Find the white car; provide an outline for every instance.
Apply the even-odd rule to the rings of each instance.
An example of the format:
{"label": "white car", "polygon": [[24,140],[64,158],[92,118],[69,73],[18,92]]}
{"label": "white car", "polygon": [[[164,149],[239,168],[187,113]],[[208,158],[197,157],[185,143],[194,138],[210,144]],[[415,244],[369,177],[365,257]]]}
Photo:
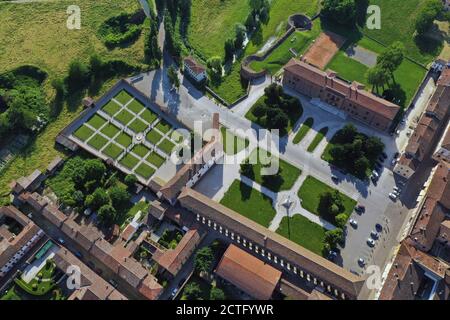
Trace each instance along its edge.
{"label": "white car", "polygon": [[396,201],[398,197],[397,194],[391,192],[390,194],[389,192],[389,198],[394,201]]}
{"label": "white car", "polygon": [[375,246],[375,241],[373,239],[369,238],[368,237],[367,242],[368,246],[373,247]]}
{"label": "white car", "polygon": [[352,227],[356,228],[358,226],[358,222],[356,220],[352,219],[350,219],[349,222]]}
{"label": "white car", "polygon": [[400,193],[401,191],[401,189],[395,186],[393,188],[394,191]]}

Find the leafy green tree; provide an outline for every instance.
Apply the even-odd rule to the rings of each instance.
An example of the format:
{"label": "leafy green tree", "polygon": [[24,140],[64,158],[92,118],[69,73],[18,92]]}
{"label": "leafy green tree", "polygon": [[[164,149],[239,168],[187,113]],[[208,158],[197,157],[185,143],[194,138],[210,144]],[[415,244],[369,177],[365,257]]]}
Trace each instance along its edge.
{"label": "leafy green tree", "polygon": [[355,0],[323,0],[321,13],[326,19],[330,19],[340,24],[345,25],[351,26],[355,24],[356,20],[356,5]]}
{"label": "leafy green tree", "polygon": [[128,174],[124,179],[125,184],[130,188],[132,188],[134,187],[137,182],[138,184],[138,178],[133,174]]}
{"label": "leafy green tree", "polygon": [[361,177],[365,177],[367,171],[370,166],[369,160],[364,156],[360,156],[354,163],[354,171],[356,176]]}
{"label": "leafy green tree", "polygon": [[233,57],[235,50],[235,39],[233,38],[228,38],[225,42],[224,46],[225,52],[225,60],[227,61],[231,61]]}
{"label": "leafy green tree", "polygon": [[130,199],[131,197],[127,190],[124,188],[119,186],[115,186],[110,189],[109,194],[111,201],[112,206],[119,212],[121,212],[127,209],[130,203]]}
{"label": "leafy green tree", "polygon": [[343,213],[336,215],[335,220],[336,226],[340,228],[344,228],[346,224],[348,217],[348,215],[344,213]]}
{"label": "leafy green tree", "polygon": [[210,272],[211,267],[214,260],[214,255],[212,250],[209,246],[199,249],[196,253],[194,262],[195,270],[198,272]]}
{"label": "leafy green tree", "polygon": [[197,300],[201,297],[202,291],[198,283],[196,282],[191,282],[187,284],[184,289],[184,295],[187,299],[188,300]]}
{"label": "leafy green tree", "polygon": [[342,229],[341,228],[337,228],[335,229],[326,231],[325,234],[325,242],[329,244],[330,248],[336,248],[337,244],[343,241],[344,239],[344,233]]}
{"label": "leafy green tree", "polygon": [[222,76],[222,61],[220,57],[216,56],[209,58],[207,62],[208,73],[212,81],[215,82],[219,81]]}
{"label": "leafy green tree", "polygon": [[255,117],[259,120],[267,114],[268,109],[266,105],[267,104],[261,103],[257,103],[257,105],[253,108],[252,112]]}
{"label": "leafy green tree", "polygon": [[86,174],[89,180],[94,180],[98,182],[100,182],[103,178],[105,174],[106,170],[106,168],[102,161],[99,159],[90,159],[85,161],[85,166]]}
{"label": "leafy green tree", "polygon": [[216,287],[212,287],[210,291],[210,300],[224,300],[226,299],[223,290],[220,290],[222,289]]}
{"label": "leafy green tree", "polygon": [[168,69],[168,77],[170,81],[175,88],[179,88],[180,86],[180,81],[178,77],[178,74],[174,66],[172,64]]}
{"label": "leafy green tree", "polygon": [[116,218],[117,214],[116,210],[109,204],[107,204],[103,206],[98,210],[98,218],[100,223],[104,225],[110,225],[114,223]]}
{"label": "leafy green tree", "polygon": [[391,45],[381,54],[377,58],[377,65],[382,68],[389,71],[393,80],[395,81],[394,77],[394,73],[402,63],[404,58],[404,53],[405,49],[403,44],[397,41]]}
{"label": "leafy green tree", "polygon": [[92,195],[87,196],[85,201],[85,205],[95,211],[104,205],[109,204],[110,200],[110,198],[106,191],[102,188],[97,188]]}
{"label": "leafy green tree", "polygon": [[235,25],[235,48],[237,49],[241,49],[243,46],[244,41],[246,37],[246,34],[247,30],[245,26],[245,25],[239,23]]}
{"label": "leafy green tree", "polygon": [[441,0],[428,0],[422,8],[417,17],[415,23],[415,28],[418,34],[422,35],[428,31],[432,26],[439,13],[443,11],[443,4]]}
{"label": "leafy green tree", "polygon": [[385,88],[383,87],[386,85],[391,74],[390,74],[389,70],[388,70],[378,65],[372,68],[371,68],[367,71],[366,76],[368,83],[375,87],[375,91],[379,93],[379,87]]}

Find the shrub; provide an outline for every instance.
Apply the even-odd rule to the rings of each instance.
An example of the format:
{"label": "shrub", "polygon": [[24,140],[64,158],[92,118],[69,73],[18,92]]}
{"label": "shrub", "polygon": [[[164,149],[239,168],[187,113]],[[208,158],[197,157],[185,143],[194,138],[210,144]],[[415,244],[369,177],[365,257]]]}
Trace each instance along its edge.
{"label": "shrub", "polygon": [[106,46],[110,48],[119,46],[128,43],[135,41],[140,35],[142,31],[142,25],[144,21],[145,16],[142,10],[140,10],[132,14],[124,13],[117,16],[112,17],[103,22],[99,29],[99,34],[103,40]]}

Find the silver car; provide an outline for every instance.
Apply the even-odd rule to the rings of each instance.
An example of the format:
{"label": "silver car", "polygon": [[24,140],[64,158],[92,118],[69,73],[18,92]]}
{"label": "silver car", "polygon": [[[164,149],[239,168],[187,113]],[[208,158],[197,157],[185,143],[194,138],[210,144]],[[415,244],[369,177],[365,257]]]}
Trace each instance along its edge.
{"label": "silver car", "polygon": [[367,242],[368,246],[370,247],[374,247],[375,245],[375,241],[373,239],[369,238],[368,237]]}

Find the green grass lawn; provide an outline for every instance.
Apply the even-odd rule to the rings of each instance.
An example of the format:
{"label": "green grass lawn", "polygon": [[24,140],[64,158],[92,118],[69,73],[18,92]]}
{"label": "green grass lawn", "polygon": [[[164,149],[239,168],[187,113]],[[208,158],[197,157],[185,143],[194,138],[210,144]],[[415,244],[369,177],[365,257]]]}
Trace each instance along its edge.
{"label": "green grass lawn", "polygon": [[134,112],[134,113],[138,114],[145,108],[143,104],[137,100],[135,99],[127,105],[127,108]]}
{"label": "green grass lawn", "polygon": [[168,155],[172,153],[172,151],[175,146],[175,144],[169,140],[168,139],[164,139],[163,141],[158,144],[158,146],[164,153],[168,154]]}
{"label": "green grass lawn", "polygon": [[220,203],[231,209],[252,220],[266,227],[269,226],[276,213],[275,209],[273,208],[271,199],[267,197],[258,191],[242,183],[238,180],[235,180],[225,194]]}
{"label": "green grass lawn", "polygon": [[124,105],[132,99],[132,97],[126,90],[122,90],[113,98],[116,100],[123,105]]}
{"label": "green grass lawn", "polygon": [[248,85],[248,82],[241,78],[240,72],[241,68],[240,64],[242,59],[240,59],[235,62],[227,74],[222,78],[220,83],[216,84],[212,83],[209,84],[210,88],[214,90],[220,97],[230,104],[234,102],[238,99],[246,94]]}
{"label": "green grass lawn", "polygon": [[[260,148],[253,150],[249,157],[251,162],[253,158],[259,162],[255,164],[252,164],[253,170],[253,176],[246,176],[261,185],[275,192],[291,189],[300,175],[301,174],[301,170],[287,162],[278,158],[275,158],[271,161],[278,159],[280,173],[279,177],[273,176],[266,176],[266,180],[262,178],[265,177],[261,175],[261,171],[263,167],[262,162],[258,155]],[[267,157],[272,157],[272,155],[268,152]],[[263,157],[266,157],[266,155],[263,154]]]}
{"label": "green grass lawn", "polygon": [[[279,136],[284,136],[290,133],[298,120],[300,119],[303,114],[303,108],[300,104],[300,108],[299,108],[285,112],[288,117],[289,121],[288,122],[288,126],[284,129],[280,129]],[[246,114],[245,117],[249,120],[260,125],[265,128],[268,128],[267,122],[271,120],[267,119],[265,115],[259,119],[253,114],[253,112],[257,105],[266,99],[265,94],[252,106]]]}
{"label": "green grass lawn", "polygon": [[296,144],[300,143],[307,134],[313,125],[314,123],[314,119],[310,117],[308,118],[307,118],[301,126],[299,130],[296,134],[293,140],[293,143]]}
{"label": "green grass lawn", "polygon": [[[249,144],[249,140],[247,139],[243,139],[235,135],[228,131],[226,127],[221,127],[222,141],[225,153],[229,155],[234,155],[246,148],[247,148]],[[234,141],[232,146],[227,146],[227,144],[230,140]]]}
{"label": "green grass lawn", "polygon": [[152,152],[146,159],[148,162],[154,165],[159,168],[166,160],[166,159],[155,152]]}
{"label": "green grass lawn", "polygon": [[99,129],[105,122],[106,124],[106,120],[102,117],[96,114],[88,120],[87,123],[96,129]]}
{"label": "green grass lawn", "polygon": [[276,232],[281,235],[287,238],[305,248],[319,255],[323,254],[325,235],[326,229],[311,221],[299,214],[296,214],[290,217],[284,217],[281,222],[279,227]]}
{"label": "green grass lawn", "polygon": [[162,136],[162,135],[157,132],[158,131],[152,130],[147,134],[146,138],[149,142],[155,145],[161,140]]}
{"label": "green grass lawn", "polygon": [[313,30],[304,32],[302,31],[295,32],[289,37],[263,61],[255,61],[250,64],[251,68],[256,71],[266,70],[272,75],[279,71],[293,56],[290,51],[291,47],[298,55],[302,55],[306,50],[314,39],[320,34],[321,28],[320,21],[316,19],[316,23],[313,24]]}
{"label": "green grass lawn", "polygon": [[124,165],[126,167],[131,170],[136,166],[139,161],[136,157],[129,153],[127,155],[120,160],[120,164]]}
{"label": "green grass lawn", "polygon": [[108,124],[102,128],[101,132],[108,136],[108,137],[112,138],[121,130],[114,125],[110,123]]}
{"label": "green grass lawn", "polygon": [[224,46],[225,42],[228,37],[235,36],[235,23],[244,23],[250,10],[248,1],[244,0],[193,0],[192,2],[190,23],[188,33],[188,38],[191,45],[199,51],[207,58],[214,56],[224,57]]}
{"label": "green grass lawn", "polygon": [[123,132],[117,137],[116,137],[115,141],[121,145],[126,148],[132,143],[132,138],[127,134]]}
{"label": "green grass lawn", "polygon": [[366,77],[366,73],[368,69],[368,67],[358,61],[347,56],[347,54],[343,51],[339,51],[333,58],[327,66],[326,68],[338,72],[339,76],[347,80],[352,81],[356,81],[366,85],[368,85]]}
{"label": "green grass lawn", "polygon": [[[393,87],[395,91],[395,95],[400,101],[398,104],[403,107],[408,106],[413,98],[415,93],[424,77],[426,73],[426,69],[406,59],[402,63],[394,73],[396,84],[390,83]],[[349,81],[357,81],[366,85],[366,87],[369,91],[373,89],[368,83],[366,77],[366,73],[369,67],[347,56],[345,51],[349,44],[347,43],[335,56],[326,67],[327,69],[331,69],[337,72],[339,76]],[[366,37],[364,37],[357,41],[357,45],[369,50],[377,54],[382,53],[386,48],[374,41]],[[410,54],[407,50],[406,55]],[[380,89],[380,94],[382,93]]]}
{"label": "green grass lawn", "polygon": [[[319,209],[320,199],[321,194],[328,192],[334,192],[336,189],[333,188],[315,178],[311,176],[308,176],[303,183],[298,192],[298,195],[301,200],[301,204],[303,208],[316,215],[320,215]],[[356,204],[356,201],[347,196],[342,193],[340,193],[343,200],[343,204],[345,208],[343,212],[350,216]],[[333,223],[332,219],[329,217],[323,217]]]}
{"label": "green grass lawn", "polygon": [[147,130],[147,124],[146,124],[142,121],[141,120],[136,118],[128,127],[136,133],[143,132],[146,128]]}
{"label": "green grass lawn", "polygon": [[327,133],[328,131],[328,127],[323,127],[325,128],[320,129],[318,133],[316,135],[307,149],[308,152],[313,152],[323,139]]}
{"label": "green grass lawn", "polygon": [[131,113],[124,109],[118,113],[115,118],[124,125],[127,125],[134,117]]}
{"label": "green grass lawn", "polygon": [[149,179],[154,173],[155,171],[156,170],[144,163],[142,163],[136,168],[135,173],[136,173],[146,179]]}
{"label": "green grass lawn", "polygon": [[96,134],[95,136],[91,138],[88,142],[89,145],[97,150],[99,150],[108,143],[108,140],[101,135],[100,134]]}
{"label": "green grass lawn", "polygon": [[103,111],[111,116],[114,116],[121,108],[116,102],[111,100],[102,108]]}
{"label": "green grass lawn", "polygon": [[122,153],[123,149],[115,144],[111,142],[102,152],[109,157],[115,160],[115,158],[116,160],[121,153]]}
{"label": "green grass lawn", "polygon": [[157,115],[153,112],[148,109],[145,109],[140,115],[140,117],[150,124],[154,122],[157,118]]}
{"label": "green grass lawn", "polygon": [[442,48],[442,44],[437,43],[434,41],[417,39],[413,35],[415,30],[414,25],[417,16],[426,2],[426,0],[413,0],[403,1],[381,0],[371,0],[369,4],[381,6],[381,30],[370,30],[365,26],[364,33],[387,45],[399,40],[405,45],[408,56],[423,64],[427,64],[433,60],[439,53]]}
{"label": "green grass lawn", "polygon": [[150,151],[148,148],[143,145],[139,144],[137,145],[135,145],[131,151],[137,155],[141,157],[145,157]]}
{"label": "green grass lawn", "polygon": [[165,120],[161,119],[161,121],[155,126],[158,130],[164,134],[165,134],[169,132],[171,128],[171,125],[167,122]]}
{"label": "green grass lawn", "polygon": [[73,133],[74,135],[74,136],[83,141],[87,140],[90,136],[91,137],[94,132],[93,130],[84,125],[83,125]]}

